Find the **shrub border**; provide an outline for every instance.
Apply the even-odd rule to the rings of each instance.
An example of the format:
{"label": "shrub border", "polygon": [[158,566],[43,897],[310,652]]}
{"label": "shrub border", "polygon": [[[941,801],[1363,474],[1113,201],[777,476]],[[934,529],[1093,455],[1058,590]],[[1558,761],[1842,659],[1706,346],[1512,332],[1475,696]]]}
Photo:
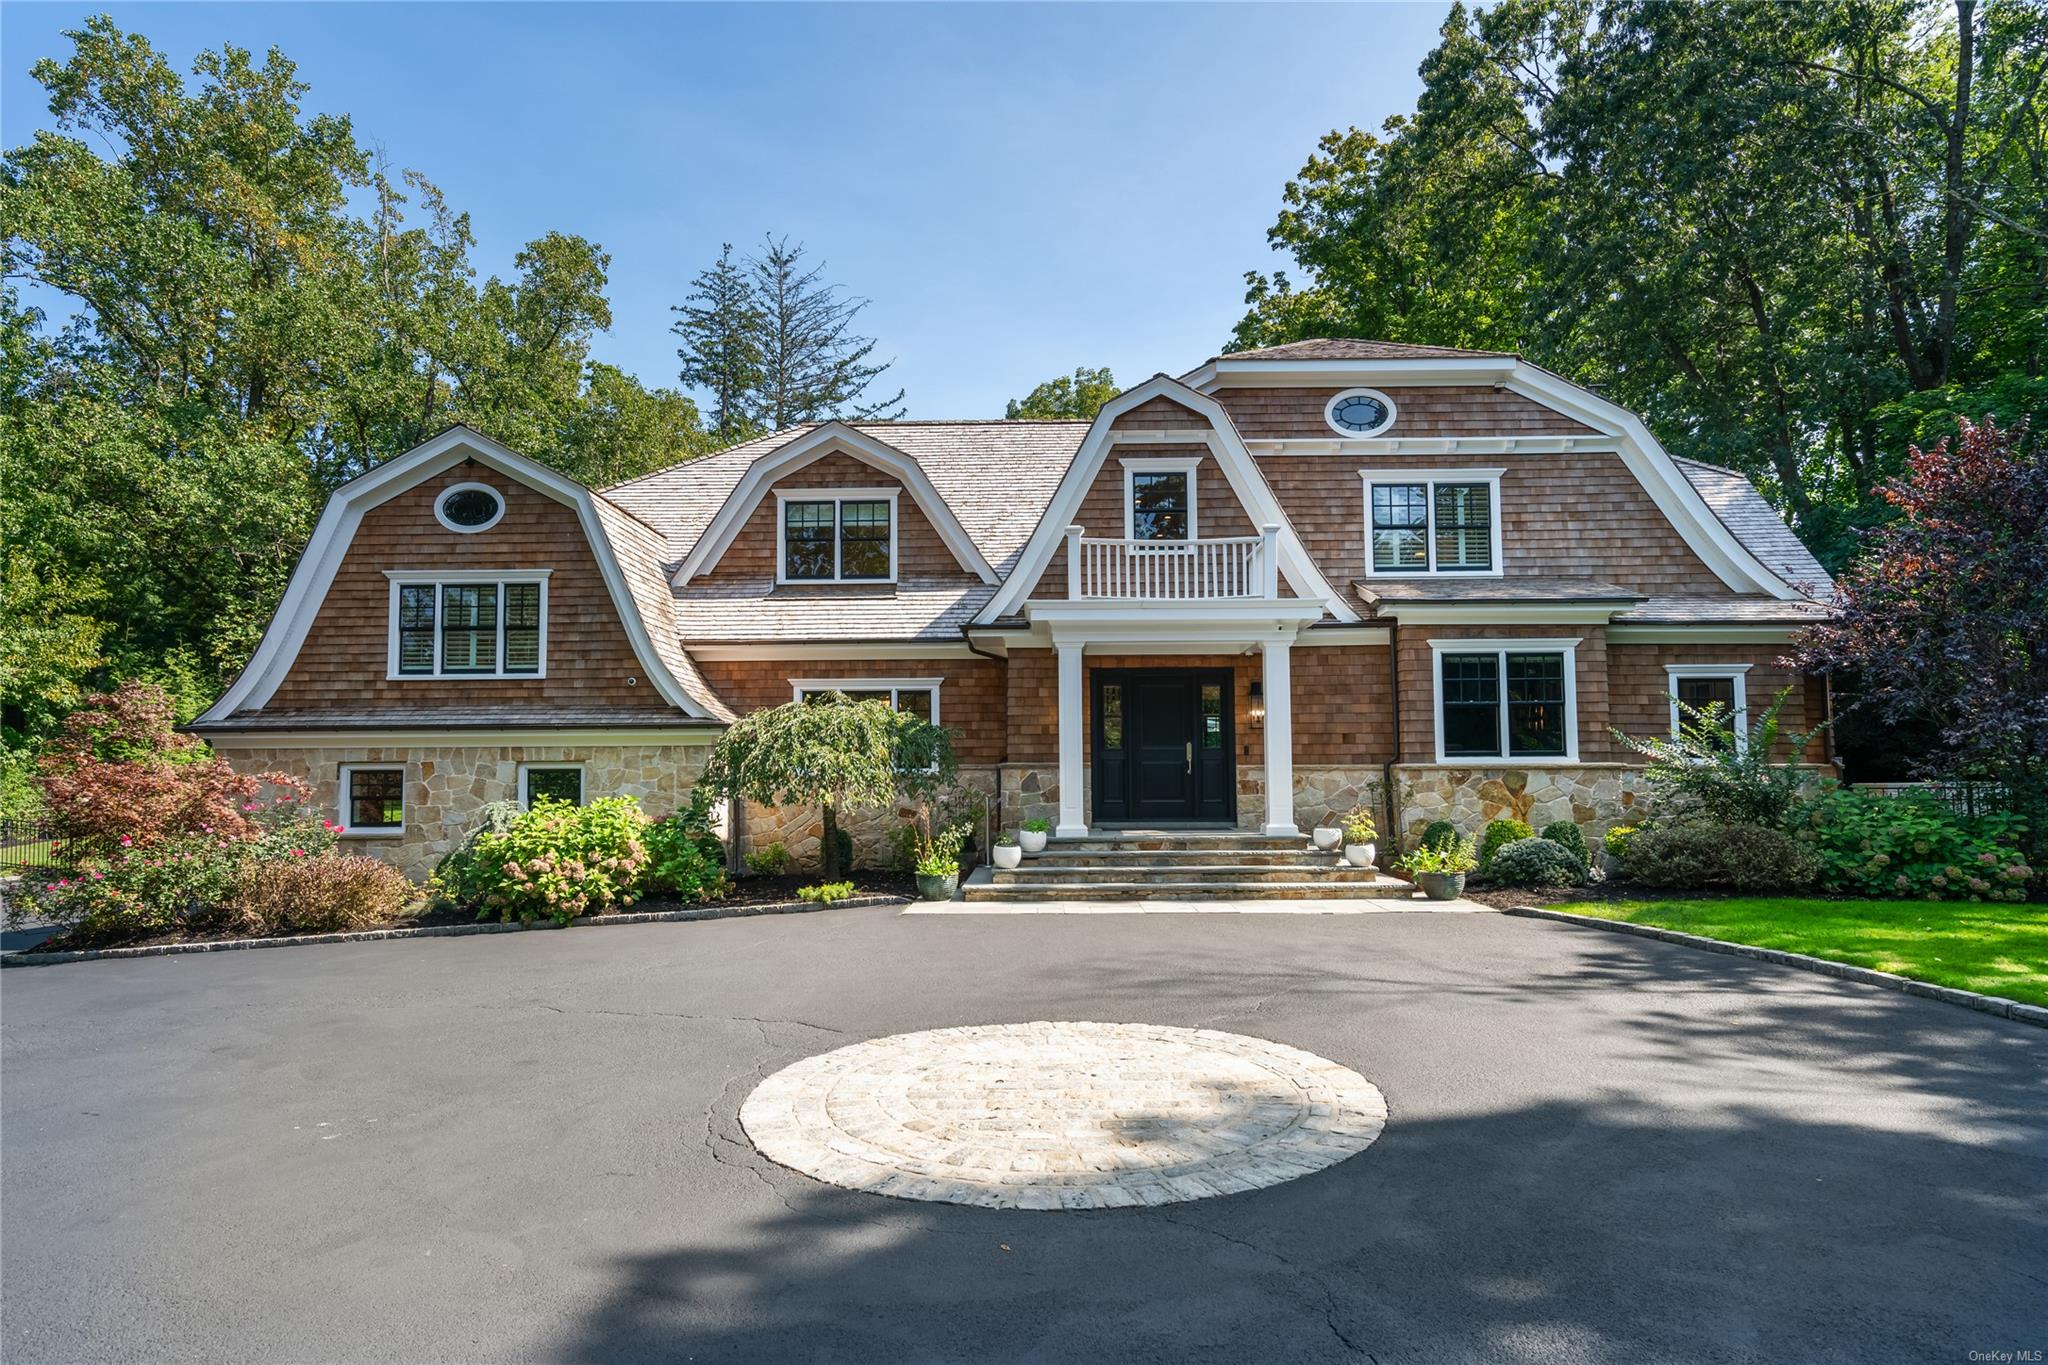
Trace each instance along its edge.
{"label": "shrub border", "polygon": [[1736,943],[1654,926],[1576,914],[1533,906],[1516,906],[1503,909],[1504,915],[1548,920],[1617,932],[1798,969],[1956,1005],[1982,1013],[2048,1028],[2048,1008],[1952,987],[1942,986],[1887,972],[1808,955]]}
{"label": "shrub border", "polygon": [[529,924],[480,923],[401,927],[332,933],[220,940],[67,951],[40,952],[30,949],[0,954],[0,968],[48,966],[89,961],[429,937],[455,937],[500,933],[738,918],[766,915],[909,904],[911,898],[888,894],[859,895],[824,905],[796,900],[732,907],[711,906],[664,911],[634,912],[591,916],[563,926],[544,920]]}

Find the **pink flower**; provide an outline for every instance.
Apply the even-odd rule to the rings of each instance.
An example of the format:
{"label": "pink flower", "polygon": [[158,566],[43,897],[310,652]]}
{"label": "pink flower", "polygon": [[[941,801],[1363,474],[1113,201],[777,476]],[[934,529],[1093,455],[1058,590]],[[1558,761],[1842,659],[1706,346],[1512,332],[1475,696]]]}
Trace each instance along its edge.
{"label": "pink flower", "polygon": [[293,857],[301,857],[305,856],[304,850],[297,848],[293,848],[289,850],[289,855]]}
{"label": "pink flower", "polygon": [[122,836],[118,843],[124,848],[132,846],[133,842],[132,838],[128,836]]}
{"label": "pink flower", "polygon": [[104,874],[98,870],[94,870],[91,875],[94,881],[103,880]]}

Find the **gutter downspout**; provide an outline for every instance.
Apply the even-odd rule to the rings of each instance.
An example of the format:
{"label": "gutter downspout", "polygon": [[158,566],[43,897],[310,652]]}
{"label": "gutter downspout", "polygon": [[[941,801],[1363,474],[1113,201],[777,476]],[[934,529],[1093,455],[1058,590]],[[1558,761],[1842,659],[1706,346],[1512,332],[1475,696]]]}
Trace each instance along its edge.
{"label": "gutter downspout", "polygon": [[[963,623],[959,628],[962,641],[972,655],[1000,663],[1004,666],[1005,696],[1005,714],[1003,760],[997,764],[997,789],[994,795],[995,804],[999,807],[1002,799],[1001,780],[1001,768],[1007,763],[1009,724],[1007,697],[1007,656],[989,653],[978,647],[970,636],[971,624]],[[983,859],[993,866],[993,825],[996,815],[985,802],[983,811],[981,850]]]}
{"label": "gutter downspout", "polygon": [[1394,768],[1402,756],[1401,704],[1399,690],[1399,620],[1389,618],[1389,664],[1390,704],[1392,715],[1392,757],[1383,766],[1383,799],[1386,807],[1388,840],[1392,853],[1397,857],[1401,854],[1401,832],[1397,823]]}

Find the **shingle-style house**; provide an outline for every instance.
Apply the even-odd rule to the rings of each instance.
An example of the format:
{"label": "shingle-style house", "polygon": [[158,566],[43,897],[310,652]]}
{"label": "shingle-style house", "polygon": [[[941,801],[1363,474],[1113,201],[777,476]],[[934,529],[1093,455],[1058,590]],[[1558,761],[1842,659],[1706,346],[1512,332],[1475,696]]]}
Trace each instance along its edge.
{"label": "shingle-style house", "polygon": [[[1044,815],[1063,839],[1118,826],[1215,825],[1285,838],[1363,802],[1407,833],[1442,815],[1473,831],[1494,813],[1577,820],[1591,836],[1627,815],[1643,789],[1611,732],[1668,733],[1677,697],[1750,711],[1789,687],[1788,729],[1822,720],[1826,688],[1777,662],[1830,585],[1824,571],[1741,474],[1669,456],[1633,413],[1510,354],[1356,341],[1313,341],[1220,356],[1178,379],[1160,375],[1119,395],[1092,421],[831,422],[794,428],[605,490],[586,489],[466,428],[451,429],[336,492],[251,663],[195,727],[238,766],[302,773],[361,844],[422,875],[490,800],[633,793],[656,814],[682,801],[720,729],[737,714],[832,688],[884,697],[952,729],[967,783],[987,793],[1001,826]],[[746,811],[741,839],[815,850],[811,812]]]}

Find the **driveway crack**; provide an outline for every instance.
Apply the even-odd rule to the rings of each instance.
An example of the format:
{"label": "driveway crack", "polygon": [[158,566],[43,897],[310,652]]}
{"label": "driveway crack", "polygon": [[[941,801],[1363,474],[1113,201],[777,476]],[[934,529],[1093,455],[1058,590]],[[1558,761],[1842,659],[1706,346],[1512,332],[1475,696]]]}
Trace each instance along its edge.
{"label": "driveway crack", "polygon": [[1338,1302],[1335,1292],[1318,1272],[1301,1265],[1283,1253],[1208,1226],[1155,1210],[1158,1217],[1174,1226],[1198,1232],[1272,1260],[1315,1287],[1323,1298],[1323,1316],[1325,1325],[1347,1352],[1375,1365],[1376,1357],[1353,1340],[1338,1321]]}

